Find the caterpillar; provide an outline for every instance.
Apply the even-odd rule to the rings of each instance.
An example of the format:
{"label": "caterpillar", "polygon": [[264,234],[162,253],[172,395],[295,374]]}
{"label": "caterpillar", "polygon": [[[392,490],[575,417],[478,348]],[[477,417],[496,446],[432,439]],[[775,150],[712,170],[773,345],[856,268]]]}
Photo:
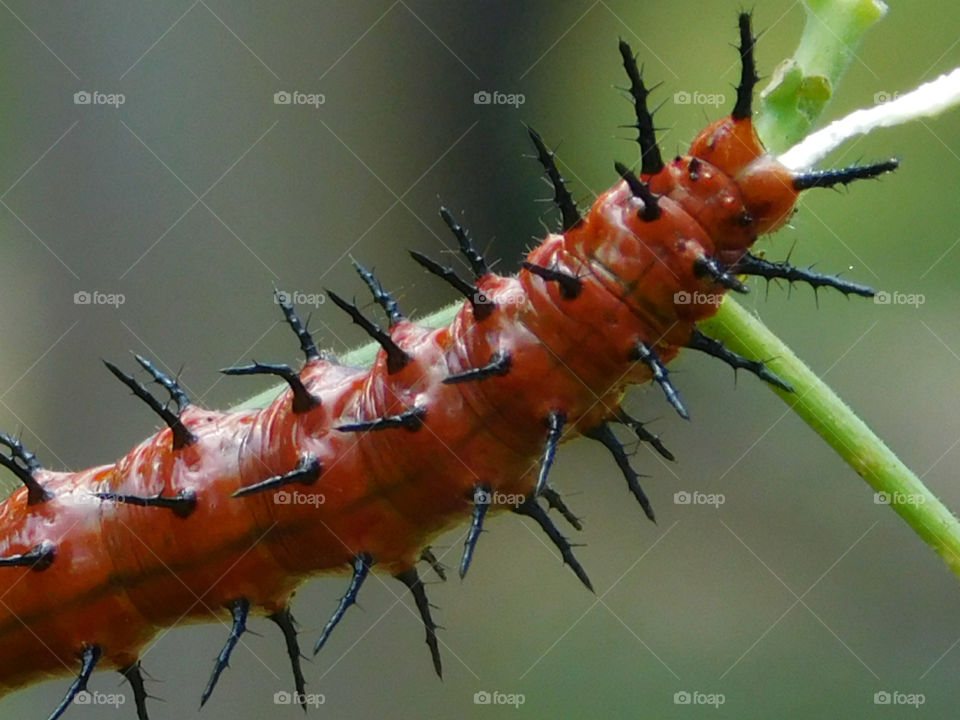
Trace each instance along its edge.
{"label": "caterpillar", "polygon": [[[681,417],[689,414],[666,369],[681,348],[693,348],[789,389],[761,363],[737,356],[695,328],[716,311],[716,298],[727,291],[746,292],[741,275],[783,279],[870,297],[867,286],[764,259],[748,251],[759,235],[775,231],[788,219],[800,191],[874,177],[895,168],[895,161],[794,176],[763,150],[751,126],[751,104],[756,77],[749,15],[740,16],[741,79],[733,112],[700,132],[687,154],[665,163],[657,144],[645,86],[629,44],[619,45],[635,108],[641,164],[637,172],[617,164],[618,183],[582,214],[543,140],[533,129],[528,132],[554,191],[563,226],[530,253],[516,277],[497,277],[450,213],[443,214],[475,276],[469,281],[419,252],[413,259],[467,298],[454,323],[432,331],[413,325],[367,269],[357,268],[388,319],[386,330],[334,291],[328,296],[382,347],[372,369],[348,368],[322,353],[288,301],[277,299],[305,357],[302,369],[260,362],[228,369],[228,375],[279,375],[290,387],[264,410],[221,413],[197,408],[176,382],[143,357],[137,360],[172,402],[157,400],[138,379],[109,362],[108,369],[168,425],[116,463],[68,474],[49,471],[15,437],[0,437],[8,452],[0,461],[25,485],[0,506],[0,564],[5,577],[0,683],[7,690],[76,668],[77,675],[51,719],[63,714],[99,667],[119,670],[131,685],[139,718],[147,717],[147,700],[137,652],[159,630],[187,615],[208,620],[214,610],[230,612],[231,631],[200,698],[207,702],[253,612],[265,614],[280,628],[291,658],[295,687],[302,698],[305,684],[288,600],[305,578],[321,573],[349,572],[348,590],[313,647],[320,650],[372,571],[394,576],[414,595],[434,668],[442,672],[436,629],[416,565],[433,538],[455,526],[470,524],[458,571],[465,576],[485,522],[496,512],[511,510],[541,527],[585,586],[592,584],[542,503],[577,524],[548,479],[559,443],[583,434],[609,449],[646,516],[654,511],[610,424],[623,424],[667,458],[673,457],[653,434],[619,408],[627,386],[654,382]],[[290,491],[324,500],[301,505],[282,502]],[[680,303],[677,297],[715,299]]]}

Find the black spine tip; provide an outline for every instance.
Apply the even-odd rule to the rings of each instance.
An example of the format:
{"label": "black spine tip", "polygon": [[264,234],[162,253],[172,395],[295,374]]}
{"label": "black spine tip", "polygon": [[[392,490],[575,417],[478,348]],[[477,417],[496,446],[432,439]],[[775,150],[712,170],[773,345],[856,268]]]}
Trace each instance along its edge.
{"label": "black spine tip", "polygon": [[846,295],[856,295],[869,298],[876,296],[876,291],[871,287],[848,281],[834,275],[827,275],[816,272],[811,269],[803,269],[795,267],[786,262],[774,262],[745,253],[731,270],[736,273],[761,277],[767,280],[782,279],[790,283],[801,282],[809,285],[816,290],[822,287],[832,288]]}
{"label": "black spine tip", "polygon": [[725,267],[715,258],[706,255],[702,255],[695,260],[694,269],[694,273],[699,277],[709,277],[716,283],[725,288],[730,289],[745,294],[749,293],[749,288],[741,282],[731,270]]}
{"label": "black spine tip", "polygon": [[793,386],[769,370],[763,362],[748,359],[728,349],[721,341],[708,337],[695,327],[687,346],[692,349],[702,352],[723,361],[735,369],[744,369],[754,374],[769,383],[789,393],[794,392]]}
{"label": "black spine tip", "polygon": [[390,334],[364,316],[355,304],[346,301],[328,288],[327,294],[336,305],[350,316],[354,323],[358,325],[372,338],[378,342],[386,354],[386,362],[388,373],[393,374],[403,369],[412,359],[392,338]]}
{"label": "black spine tip", "polygon": [[27,505],[34,505],[51,499],[54,495],[43,488],[36,476],[42,468],[34,453],[26,449],[19,440],[5,433],[0,432],[0,443],[11,451],[9,456],[0,454],[0,463],[14,474],[24,485],[27,489]]}
{"label": "black spine tip", "polygon": [[399,310],[399,306],[396,300],[387,292],[383,289],[382,285],[373,272],[369,270],[356,261],[353,261],[354,268],[368,287],[376,303],[381,306],[388,318],[389,325],[392,326],[405,319],[403,313]]}
{"label": "black spine tip", "polygon": [[240,488],[233,493],[232,497],[238,498],[277,489],[290,484],[298,484],[306,486],[314,484],[320,476],[322,471],[322,465],[320,461],[311,455],[307,455],[300,459],[296,468],[287,473],[270,477],[260,482]]}
{"label": "black spine tip", "polygon": [[751,29],[751,13],[744,12],[739,15],[738,21],[740,40],[739,50],[741,61],[741,79],[737,89],[737,97],[735,106],[731,114],[733,118],[738,119],[750,118],[752,114],[752,101],[754,89],[759,79],[756,73],[756,68],[754,56],[754,49],[756,41]]}
{"label": "black spine tip", "polygon": [[286,321],[297,337],[302,351],[308,363],[321,358],[321,354],[318,349],[312,336],[301,321],[288,297],[287,293],[274,289],[275,300],[280,306]]}
{"label": "black spine tip", "polygon": [[535,497],[531,496],[515,508],[514,512],[531,518],[537,523],[560,552],[564,563],[570,566],[573,571],[588,590],[595,592],[591,582],[585,571],[573,553],[571,544],[559,531]]}
{"label": "black spine tip", "polygon": [[320,399],[310,393],[302,381],[299,373],[289,366],[284,364],[270,364],[253,361],[251,365],[220,369],[222,374],[236,376],[266,374],[281,377],[286,381],[292,392],[292,411],[297,414],[303,413],[318,407],[321,403]]}
{"label": "black spine tip", "polygon": [[278,626],[283,635],[294,678],[294,687],[303,710],[306,712],[305,681],[300,662],[302,656],[297,637],[296,623],[289,609],[285,608],[266,616]]}
{"label": "black spine tip", "polygon": [[436,633],[437,627],[432,618],[430,608],[430,604],[426,594],[424,586],[415,568],[411,568],[396,575],[396,579],[403,583],[410,590],[425,630],[426,637],[425,641],[429,649],[434,669],[438,677],[442,679],[442,665]]}
{"label": "black spine tip", "polygon": [[629,44],[621,39],[619,43],[619,50],[623,61],[623,65],[631,84],[629,91],[633,101],[636,118],[636,128],[638,132],[637,141],[640,147],[641,155],[642,173],[647,176],[659,173],[664,167],[662,156],[657,143],[656,134],[652,113],[648,109],[647,100],[649,92],[644,83],[633,52]]}
{"label": "black spine tip", "polygon": [[61,702],[47,720],[58,720],[71,705],[79,694],[86,691],[89,680],[96,666],[102,655],[102,649],[96,645],[86,645],[81,652],[81,669],[77,677],[70,686]]}
{"label": "black spine tip", "polygon": [[241,636],[246,630],[246,623],[251,603],[245,598],[240,598],[233,601],[230,606],[232,621],[231,632],[224,646],[218,656],[213,671],[201,696],[201,708],[208,701],[223,671],[229,664],[229,659]]}
{"label": "black spine tip", "polygon": [[473,381],[477,381],[496,376],[503,376],[509,373],[511,365],[511,355],[507,352],[503,352],[497,351],[491,358],[490,362],[483,366],[465,371],[461,373],[449,376],[442,381],[445,384],[455,384]]}
{"label": "black spine tip", "polygon": [[561,230],[566,232],[581,225],[583,221],[575,202],[572,197],[556,164],[555,153],[549,150],[537,131],[528,126],[528,133],[537,151],[537,158],[543,167],[546,175],[554,189],[554,201],[561,213]]}
{"label": "black spine tip", "polygon": [[895,158],[867,165],[855,165],[843,168],[813,171],[794,175],[793,184],[795,190],[802,191],[814,188],[829,188],[841,184],[845,185],[858,180],[871,179],[895,170],[899,167],[899,160]]}
{"label": "black spine tip", "polygon": [[319,638],[313,649],[314,656],[320,651],[328,639],[333,630],[342,618],[348,608],[355,603],[356,598],[363,583],[366,578],[373,563],[373,558],[369,553],[361,552],[354,557],[352,562],[353,572],[347,591],[341,599],[335,611],[323,629]]}
{"label": "black spine tip", "polygon": [[677,390],[673,385],[666,367],[653,348],[638,340],[631,355],[632,360],[644,363],[650,370],[653,380],[659,384],[668,401],[682,418],[689,419],[689,414]]}
{"label": "black spine tip", "polygon": [[179,413],[175,413],[155,398],[144,386],[131,376],[123,372],[116,366],[104,359],[104,364],[112,374],[131,390],[134,395],[146,403],[151,410],[163,419],[170,429],[173,437],[172,446],[174,450],[179,450],[196,442],[196,438],[186,427],[183,423]]}
{"label": "black spine tip", "polygon": [[365,432],[378,431],[396,428],[401,428],[411,431],[417,431],[422,427],[426,413],[426,408],[422,406],[416,406],[395,415],[389,415],[367,421],[362,421],[336,426],[336,430],[342,432]]}
{"label": "black spine tip", "polygon": [[623,446],[610,428],[608,424],[603,423],[583,433],[586,437],[598,441],[605,446],[610,453],[625,479],[629,490],[638,501],[648,519],[655,522],[655,516],[652,506],[639,481],[640,476],[630,465],[629,458]]}
{"label": "black spine tip", "polygon": [[446,207],[441,207],[439,212],[443,220],[454,234],[457,239],[460,251],[471,266],[476,279],[479,279],[490,272],[484,257],[475,249],[468,230],[456,222],[452,215]]}
{"label": "black spine tip", "polygon": [[491,503],[491,486],[483,484],[475,486],[473,493],[473,506],[471,516],[471,523],[466,537],[459,567],[459,573],[461,580],[465,578],[471,564],[477,542],[483,529],[483,521]]}

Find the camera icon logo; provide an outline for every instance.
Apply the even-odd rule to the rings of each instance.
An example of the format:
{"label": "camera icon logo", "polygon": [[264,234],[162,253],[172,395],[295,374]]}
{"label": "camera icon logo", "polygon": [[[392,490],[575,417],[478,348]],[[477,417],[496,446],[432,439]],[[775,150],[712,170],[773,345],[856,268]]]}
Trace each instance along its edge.
{"label": "camera icon logo", "polygon": [[489,491],[481,487],[477,487],[474,492],[473,498],[476,505],[489,505],[491,502],[491,495]]}
{"label": "camera icon logo", "polygon": [[679,491],[674,494],[674,503],[678,505],[690,505],[692,497],[690,492],[685,491]]}
{"label": "camera icon logo", "polygon": [[892,501],[891,495],[888,492],[882,491],[874,494],[874,503],[880,505],[890,505]]}
{"label": "camera icon logo", "polygon": [[279,91],[274,94],[273,99],[274,104],[279,105],[287,105],[291,104],[292,100],[292,94],[286,91]]}
{"label": "camera icon logo", "polygon": [[875,304],[882,305],[887,305],[891,303],[892,296],[889,292],[885,291],[880,291],[875,294],[874,299]]}
{"label": "camera icon logo", "polygon": [[91,104],[92,98],[91,92],[83,91],[79,91],[73,94],[73,98],[74,104],[79,105],[87,105]]}
{"label": "camera icon logo", "polygon": [[492,697],[490,693],[486,691],[479,691],[474,694],[473,699],[474,703],[480,705],[486,705],[491,704]]}
{"label": "camera icon logo", "polygon": [[686,291],[679,291],[674,294],[674,303],[678,305],[689,305],[692,301],[692,294]]}
{"label": "camera icon logo", "polygon": [[273,497],[275,504],[282,505],[287,505],[291,504],[292,500],[292,496],[290,492],[281,490],[276,492]]}
{"label": "camera icon logo", "polygon": [[691,704],[692,698],[691,694],[687,691],[677,691],[674,695],[673,700],[675,705],[687,705]]}
{"label": "camera icon logo", "polygon": [[892,698],[891,694],[887,691],[879,691],[874,694],[874,703],[877,705],[887,705],[891,704]]}
{"label": "camera icon logo", "polygon": [[276,692],[275,691],[273,698],[274,704],[283,705],[290,705],[293,699],[291,693],[281,690]]}
{"label": "camera icon logo", "polygon": [[684,91],[679,91],[674,94],[674,103],[680,105],[686,105],[692,103],[692,97],[690,92]]}
{"label": "camera icon logo", "polygon": [[492,96],[490,92],[486,91],[478,91],[473,95],[474,104],[479,105],[488,105],[492,103]]}
{"label": "camera icon logo", "polygon": [[91,704],[93,700],[93,695],[88,691],[85,690],[78,692],[74,698],[74,703],[80,705],[87,705]]}
{"label": "camera icon logo", "polygon": [[75,305],[87,305],[91,304],[92,297],[90,292],[86,291],[79,291],[74,294],[73,301]]}

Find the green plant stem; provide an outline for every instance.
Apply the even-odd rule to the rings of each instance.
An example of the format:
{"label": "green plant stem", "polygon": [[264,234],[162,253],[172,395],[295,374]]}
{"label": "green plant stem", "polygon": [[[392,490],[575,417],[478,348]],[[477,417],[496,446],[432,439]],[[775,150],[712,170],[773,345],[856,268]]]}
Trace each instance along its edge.
{"label": "green plant stem", "polygon": [[731,349],[748,357],[776,358],[768,363],[771,369],[794,385],[795,393],[788,393],[770,385],[771,389],[816,432],[878,493],[883,493],[891,506],[923,540],[935,550],[955,573],[960,577],[960,522],[835,393],[754,315],[730,298],[726,298],[716,316],[701,324],[707,335],[721,339]]}

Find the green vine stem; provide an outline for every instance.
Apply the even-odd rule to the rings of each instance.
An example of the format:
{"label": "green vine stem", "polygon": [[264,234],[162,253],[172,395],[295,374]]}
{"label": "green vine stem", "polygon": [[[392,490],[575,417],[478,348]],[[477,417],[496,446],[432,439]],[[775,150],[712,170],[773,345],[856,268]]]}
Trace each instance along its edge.
{"label": "green vine stem", "polygon": [[[938,553],[960,578],[960,522],[820,378],[816,375],[758,319],[728,296],[715,316],[701,325],[710,335],[723,341],[730,349],[752,358],[777,358],[770,363],[773,370],[792,383],[796,391],[790,394],[769,386],[847,462],[877,493],[884,493],[890,505],[924,541]],[[879,0],[807,0],[808,21],[795,56],[782,64],[762,96],[762,107],[757,118],[757,127],[768,148],[779,153],[806,136],[827,105],[866,31],[886,13],[886,6]],[[342,361],[360,367],[371,363],[379,346],[370,343],[343,356]],[[420,320],[424,325],[434,327],[449,323],[460,306],[455,303]],[[273,400],[282,387],[278,386],[257,395],[237,408],[261,407]]]}

